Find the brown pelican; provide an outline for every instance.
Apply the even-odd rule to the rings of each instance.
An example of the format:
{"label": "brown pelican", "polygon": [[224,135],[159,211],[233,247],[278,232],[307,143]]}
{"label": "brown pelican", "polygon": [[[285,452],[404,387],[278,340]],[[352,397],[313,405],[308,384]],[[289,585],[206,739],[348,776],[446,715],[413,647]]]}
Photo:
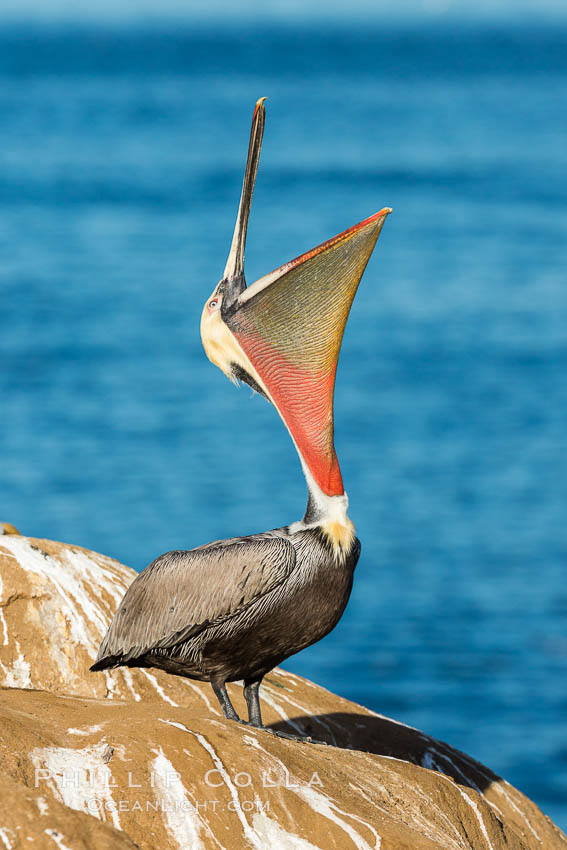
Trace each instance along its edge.
{"label": "brown pelican", "polygon": [[259,534],[209,543],[188,551],[171,551],[159,557],[132,581],[99,649],[92,671],[122,666],[159,668],[173,674],[210,682],[227,719],[240,720],[228,696],[226,682],[243,680],[250,725],[262,727],[258,688],[264,675],[285,659],[327,635],[339,621],[349,597],[361,547],[347,513],[348,504],[333,440],[333,398],[337,360],[348,313],[362,275],[390,209],[384,209],[247,286],[243,272],[246,235],[265,122],[264,97],[255,106],[245,173],[233,240],[222,279],[207,300],[202,313],[201,337],[207,355],[233,382],[244,381],[273,404],[287,428],[297,450],[307,482],[308,500],[304,518],[289,525]]}

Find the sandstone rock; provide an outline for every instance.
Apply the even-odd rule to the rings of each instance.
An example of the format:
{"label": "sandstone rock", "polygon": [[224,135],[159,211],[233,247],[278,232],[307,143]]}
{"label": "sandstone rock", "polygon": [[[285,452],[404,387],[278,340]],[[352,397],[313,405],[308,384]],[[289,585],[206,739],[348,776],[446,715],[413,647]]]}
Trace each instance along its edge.
{"label": "sandstone rock", "polygon": [[[272,672],[263,686],[264,719],[275,729],[306,732],[328,745],[294,742],[224,720],[208,685],[170,677],[157,671],[128,670],[96,675],[87,671],[117,603],[135,572],[109,558],[73,546],[9,535],[0,539],[0,706],[0,751],[3,765],[0,804],[0,847],[189,849],[242,848],[397,850],[502,850],[567,849],[567,838],[525,796],[477,762],[420,732],[376,714],[282,670]],[[238,711],[245,713],[240,688],[232,684],[230,692]]]}

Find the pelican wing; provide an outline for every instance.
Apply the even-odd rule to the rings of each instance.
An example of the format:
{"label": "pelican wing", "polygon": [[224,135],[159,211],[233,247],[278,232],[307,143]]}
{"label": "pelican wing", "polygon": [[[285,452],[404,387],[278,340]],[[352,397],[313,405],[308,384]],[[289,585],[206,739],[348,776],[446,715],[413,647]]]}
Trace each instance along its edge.
{"label": "pelican wing", "polygon": [[101,669],[138,658],[151,651],[171,648],[195,635],[209,625],[231,617],[279,585],[289,576],[295,565],[296,553],[291,543],[283,538],[258,536],[220,542],[188,551],[173,551],[160,556],[138,576],[127,590],[101,646],[95,663],[91,669]]}

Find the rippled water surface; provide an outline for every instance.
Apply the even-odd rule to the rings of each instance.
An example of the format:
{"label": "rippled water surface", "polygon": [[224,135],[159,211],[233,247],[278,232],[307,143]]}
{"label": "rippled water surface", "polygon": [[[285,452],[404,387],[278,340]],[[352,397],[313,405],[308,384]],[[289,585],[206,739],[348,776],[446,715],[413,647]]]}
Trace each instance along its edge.
{"label": "rippled water surface", "polygon": [[201,306],[222,273],[232,231],[253,102],[268,94],[268,122],[248,245],[247,270],[249,281],[388,204],[394,208],[359,290],[345,337],[336,391],[336,444],[363,551],[349,608],[331,636],[288,662],[286,666],[372,708],[424,729],[479,758],[524,790],[563,827],[567,827],[567,111],[567,32],[560,28],[329,28],[23,29],[0,30],[1,516],[29,534],[71,541],[110,554],[139,569],[163,551],[276,526],[302,517],[306,490],[292,444],[272,409],[247,389],[235,390],[205,359],[197,332]]}

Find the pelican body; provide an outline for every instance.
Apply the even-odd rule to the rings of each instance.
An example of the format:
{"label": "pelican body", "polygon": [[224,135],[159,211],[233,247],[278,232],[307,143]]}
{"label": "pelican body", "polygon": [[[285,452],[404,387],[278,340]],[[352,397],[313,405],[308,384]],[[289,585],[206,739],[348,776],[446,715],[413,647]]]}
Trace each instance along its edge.
{"label": "pelican body", "polygon": [[244,381],[275,406],[296,447],[307,482],[309,503],[302,519],[284,527],[250,536],[212,542],[188,551],[171,551],[159,557],[131,582],[100,647],[93,671],[122,666],[158,668],[172,674],[210,682],[226,718],[240,720],[229,699],[226,682],[243,680],[250,724],[262,728],[259,689],[263,676],[285,659],[321,639],[337,625],[349,598],[361,546],[348,515],[348,503],[334,446],[333,401],[336,368],[344,329],[357,287],[390,209],[386,208],[308,252],[287,263],[247,287],[244,274],[244,253],[249,216],[265,124],[264,98],[259,99],[254,110],[246,167],[234,235],[223,277],[205,303],[201,320],[201,337],[207,356],[232,382]]}

